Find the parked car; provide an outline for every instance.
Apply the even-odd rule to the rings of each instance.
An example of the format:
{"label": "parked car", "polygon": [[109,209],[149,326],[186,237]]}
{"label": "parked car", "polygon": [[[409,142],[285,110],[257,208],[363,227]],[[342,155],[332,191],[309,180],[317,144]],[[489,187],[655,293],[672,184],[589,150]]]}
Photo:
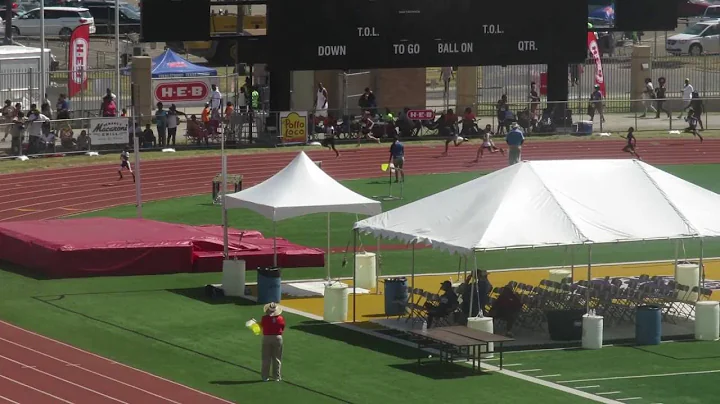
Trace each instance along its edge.
{"label": "parked car", "polygon": [[716,19],[720,19],[720,5],[712,5],[705,9],[704,13],[700,16],[699,21],[702,21]]}
{"label": "parked car", "polygon": [[[100,1],[86,1],[82,2],[83,7],[88,9],[94,19],[97,34],[113,34],[115,31],[115,7],[113,2],[98,0]],[[127,4],[120,4],[119,10],[120,26],[120,34],[140,33],[140,14]]]}
{"label": "parked car", "polygon": [[711,6],[711,3],[705,0],[681,0],[678,4],[678,18],[686,18],[702,16],[707,8]]}
{"label": "parked car", "polygon": [[[77,27],[85,24],[90,25],[90,33],[93,34],[96,30],[93,17],[86,8],[60,7],[45,7],[45,34],[51,36],[70,36],[73,30]],[[17,36],[36,36],[40,35],[40,9],[38,8],[29,11],[21,16],[11,21],[13,34]]]}
{"label": "parked car", "polygon": [[705,53],[720,53],[720,18],[713,20],[702,21],[692,25],[685,29],[682,33],[674,35],[667,39],[666,46],[667,53],[678,56],[685,55],[698,56]]}

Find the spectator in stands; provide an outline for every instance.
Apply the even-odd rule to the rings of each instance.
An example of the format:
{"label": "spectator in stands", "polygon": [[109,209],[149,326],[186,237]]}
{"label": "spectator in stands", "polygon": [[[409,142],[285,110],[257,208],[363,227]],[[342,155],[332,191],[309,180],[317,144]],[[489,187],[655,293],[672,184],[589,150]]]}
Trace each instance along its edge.
{"label": "spectator in stands", "polygon": [[142,144],[144,148],[147,148],[156,147],[156,139],[154,134],[151,128],[151,124],[147,123],[145,129],[142,133]]}
{"label": "spectator in stands", "polygon": [[439,297],[439,301],[437,305],[430,303],[426,303],[425,307],[428,313],[427,327],[430,328],[435,320],[443,318],[453,313],[458,305],[458,297],[456,293],[453,289],[452,283],[449,281],[445,281],[441,283],[441,291],[444,293]]}
{"label": "spectator in stands", "polygon": [[510,123],[507,118],[510,111],[509,108],[508,98],[506,94],[503,94],[496,104],[496,111],[498,123],[498,130],[497,134],[500,135],[508,131]]}
{"label": "spectator in stands", "polygon": [[[477,317],[482,308],[483,316],[487,314],[486,309],[489,299],[489,295],[492,289],[492,286],[487,277],[487,271],[481,270],[476,270],[467,277],[464,283],[461,287],[462,303],[461,307],[464,314],[468,317]],[[473,287],[476,289],[473,291]]]}
{"label": "spectator in stands", "polygon": [[198,144],[204,139],[206,145],[209,145],[209,139],[206,131],[202,125],[197,121],[196,115],[191,115],[190,120],[187,121],[187,134],[188,138],[195,139]]}
{"label": "spectator in stands", "polygon": [[468,138],[476,136],[479,132],[478,126],[476,122],[476,117],[471,108],[467,107],[464,111],[462,119],[462,128],[461,135]]}
{"label": "spectator in stands", "polygon": [[502,290],[500,294],[494,303],[489,314],[492,319],[503,320],[507,323],[506,332],[506,336],[511,337],[513,336],[512,331],[513,326],[522,308],[522,303],[519,297],[514,293],[513,289],[510,285],[506,285]]}
{"label": "spectator in stands", "polygon": [[362,111],[369,111],[373,116],[377,114],[377,103],[375,94],[371,91],[369,87],[366,87],[363,94],[360,97],[358,101],[358,105]]}
{"label": "spectator in stands", "polygon": [[[25,133],[25,126],[23,121],[24,115],[22,112],[18,112],[17,116],[13,117],[11,128],[10,126],[11,144],[11,153],[16,156],[20,156],[23,154],[22,145]],[[2,139],[3,143],[8,135],[8,134]]]}
{"label": "spectator in stands", "polygon": [[401,136],[406,137],[411,137],[418,136],[422,127],[422,123],[418,120],[411,120],[408,115],[411,108],[405,107],[401,113],[398,119],[397,123],[399,131]]}
{"label": "spectator in stands", "polygon": [[5,105],[2,109],[2,113],[3,123],[5,124],[5,128],[4,132],[6,138],[10,132],[12,125],[13,119],[15,115],[13,106],[10,99],[5,101]]}
{"label": "spectator in stands", "polygon": [[40,110],[42,114],[50,118],[53,116],[53,113],[49,102],[44,102],[41,104],[41,108]]}
{"label": "spectator in stands", "polygon": [[206,103],[201,113],[201,120],[203,125],[207,131],[209,134],[211,130],[210,120],[211,122],[211,117],[210,104]]}
{"label": "spectator in stands", "polygon": [[168,123],[168,113],[163,109],[163,105],[160,101],[156,105],[157,109],[155,115],[157,134],[158,132],[158,144],[160,147],[165,146],[166,142],[166,138]]}
{"label": "spectator in stands", "polygon": [[86,130],[82,130],[76,142],[78,151],[79,150],[84,151],[90,150],[89,149],[91,145],[91,139]]}
{"label": "spectator in stands", "polygon": [[246,87],[244,86],[240,88],[240,93],[237,98],[237,109],[238,113],[244,113],[248,111],[247,104],[248,106],[248,95],[246,91]]}
{"label": "spectator in stands", "polygon": [[29,149],[28,154],[32,154],[43,151],[45,142],[45,136],[49,131],[47,125],[49,126],[50,118],[40,112],[37,108],[36,104],[31,104],[30,111],[28,118]]}
{"label": "spectator in stands", "polygon": [[273,302],[264,306],[265,315],[261,318],[260,325],[263,333],[262,350],[262,360],[261,375],[263,381],[270,381],[271,369],[273,379],[278,382],[282,380],[281,372],[283,351],[283,335],[285,328],[285,321],[282,315],[282,309],[277,303]]}
{"label": "spectator in stands", "polygon": [[74,134],[72,129],[69,123],[65,123],[65,125],[61,128],[59,132],[59,136],[61,144],[61,147],[65,149],[70,150],[74,149],[76,141],[73,136]]}
{"label": "spectator in stands", "polygon": [[105,97],[104,96],[101,108],[101,117],[117,117],[117,108],[115,100],[113,98]]}
{"label": "spectator in stands", "polygon": [[596,113],[599,113],[601,119],[601,123],[605,122],[604,113],[604,97],[600,89],[600,87],[597,83],[594,87],[594,91],[591,93],[590,100],[588,107],[588,114],[592,122]]}
{"label": "spectator in stands", "polygon": [[51,153],[55,153],[55,147],[56,137],[55,132],[51,131],[48,132],[48,133],[44,135],[45,151]]}
{"label": "spectator in stands", "polygon": [[103,101],[108,100],[117,101],[117,98],[110,88],[108,88],[107,87],[105,96],[103,97]]}
{"label": "spectator in stands", "polygon": [[182,112],[177,111],[176,107],[173,103],[168,110],[167,115],[167,144],[169,147],[172,141],[172,146],[175,146],[176,142],[176,136],[177,130],[180,120],[179,116]]}
{"label": "spectator in stands", "polygon": [[57,116],[56,114],[56,119],[70,119],[69,110],[69,104],[66,98],[66,94],[60,94],[57,101],[56,106]]}

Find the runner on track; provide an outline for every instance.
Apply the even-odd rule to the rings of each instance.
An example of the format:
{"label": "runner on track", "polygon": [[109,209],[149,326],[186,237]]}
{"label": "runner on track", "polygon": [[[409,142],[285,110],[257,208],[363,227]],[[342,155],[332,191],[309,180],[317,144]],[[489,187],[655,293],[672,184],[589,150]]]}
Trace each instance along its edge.
{"label": "runner on track", "polygon": [[125,147],[121,153],[121,165],[118,171],[119,176],[118,181],[123,179],[123,175],[122,172],[124,169],[128,170],[131,174],[133,178],[133,182],[135,182],[135,177],[134,172],[133,172],[129,162],[129,153],[127,149]]}
{"label": "runner on track", "polygon": [[340,155],[339,151],[335,147],[337,121],[330,113],[325,121],[324,130],[325,128],[325,136],[321,143],[323,147],[333,150],[337,159]]}
{"label": "runner on track", "polygon": [[634,128],[630,127],[626,136],[621,136],[621,138],[627,139],[627,144],[621,151],[629,153],[637,158],[637,159],[642,160],[642,159],[636,151],[636,138],[634,135]]}
{"label": "runner on track", "polygon": [[688,115],[685,119],[689,126],[685,130],[685,132],[691,133],[695,136],[699,138],[701,142],[703,142],[703,138],[700,134],[697,129],[698,124],[700,121],[698,117],[693,108],[688,109]]}
{"label": "runner on track", "polygon": [[475,162],[479,162],[479,159],[483,157],[484,150],[487,150],[491,153],[495,153],[499,151],[504,157],[505,153],[504,149],[496,147],[492,139],[493,134],[491,125],[488,124],[482,132],[482,137],[483,141],[480,147],[477,152]]}

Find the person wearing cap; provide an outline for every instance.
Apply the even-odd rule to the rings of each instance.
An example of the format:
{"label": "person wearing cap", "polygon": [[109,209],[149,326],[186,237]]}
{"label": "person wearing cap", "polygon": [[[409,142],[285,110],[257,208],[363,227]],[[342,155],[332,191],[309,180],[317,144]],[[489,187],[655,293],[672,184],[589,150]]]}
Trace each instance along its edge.
{"label": "person wearing cap", "polygon": [[282,315],[282,309],[276,302],[265,304],[264,309],[265,314],[261,319],[260,325],[263,333],[262,348],[262,362],[261,375],[263,381],[269,381],[272,368],[272,378],[276,381],[281,381],[281,371],[283,348],[283,335],[285,327],[285,321]]}
{"label": "person wearing cap", "polygon": [[439,296],[439,300],[436,305],[429,303],[424,304],[428,313],[427,326],[428,328],[432,327],[434,320],[445,317],[452,313],[458,307],[458,297],[452,286],[451,282],[447,280],[441,283],[441,291],[445,293]]}
{"label": "person wearing cap", "polygon": [[600,89],[600,85],[596,84],[594,87],[594,90],[591,94],[590,98],[590,102],[588,110],[588,114],[592,122],[596,112],[600,114],[601,122],[605,122],[603,107],[603,95]]}
{"label": "person wearing cap", "polygon": [[683,108],[678,117],[678,120],[682,118],[685,111],[686,111],[691,107],[691,103],[693,98],[694,88],[690,83],[690,79],[686,78],[684,81],[684,86],[682,90]]}
{"label": "person wearing cap", "polygon": [[525,139],[522,131],[517,123],[513,123],[510,130],[506,136],[506,142],[508,146],[508,164],[512,165],[516,164],[520,162],[522,157],[521,153],[522,147]]}

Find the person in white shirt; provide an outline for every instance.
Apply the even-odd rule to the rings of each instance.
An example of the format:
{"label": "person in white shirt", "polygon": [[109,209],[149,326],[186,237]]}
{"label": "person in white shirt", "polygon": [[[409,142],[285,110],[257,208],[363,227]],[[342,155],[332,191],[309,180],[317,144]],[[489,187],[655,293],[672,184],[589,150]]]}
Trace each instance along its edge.
{"label": "person in white shirt", "polygon": [[223,103],[222,102],[222,94],[214,83],[211,87],[211,96],[210,101],[211,113],[213,116],[216,112],[218,115],[221,115]]}
{"label": "person in white shirt", "polygon": [[652,104],[655,97],[655,90],[651,78],[645,78],[645,88],[642,95],[643,99],[644,111],[640,118],[645,118],[649,108],[654,112],[657,113],[656,107]]}
{"label": "person in white shirt", "polygon": [[683,103],[683,108],[678,117],[678,119],[684,118],[683,117],[684,112],[691,106],[692,96],[694,89],[690,82],[689,78],[684,79],[684,86],[682,91]]}
{"label": "person in white shirt", "polygon": [[315,115],[319,117],[328,117],[328,93],[321,81],[318,85],[316,94],[315,99]]}
{"label": "person in white shirt", "polygon": [[443,93],[443,99],[445,103],[449,102],[449,96],[450,82],[454,77],[454,72],[452,67],[442,67],[441,70],[441,80],[443,83],[444,88]]}

